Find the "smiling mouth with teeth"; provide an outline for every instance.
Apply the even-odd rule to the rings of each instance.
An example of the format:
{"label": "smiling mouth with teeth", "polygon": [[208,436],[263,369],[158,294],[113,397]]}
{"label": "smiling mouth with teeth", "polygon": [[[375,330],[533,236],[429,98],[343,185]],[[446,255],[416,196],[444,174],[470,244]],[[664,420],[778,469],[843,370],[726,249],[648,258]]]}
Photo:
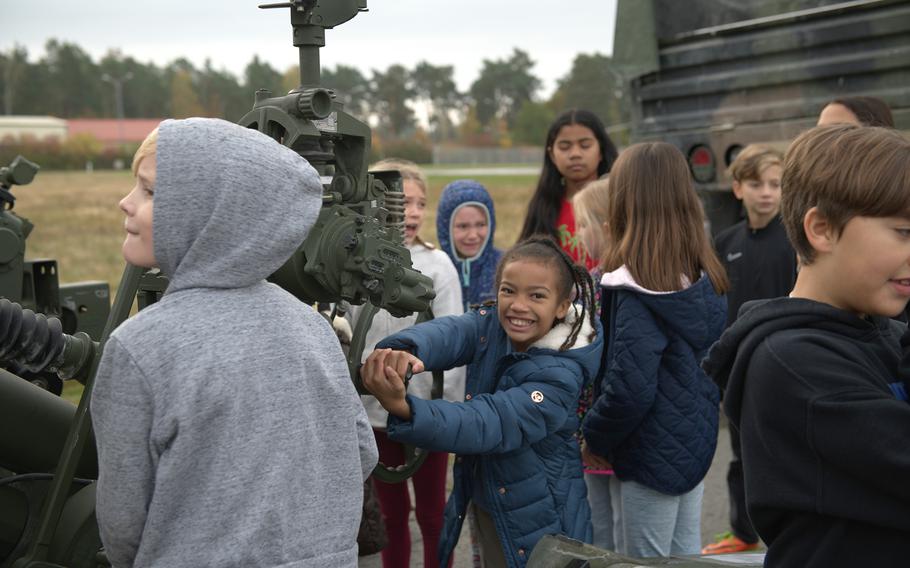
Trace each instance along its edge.
{"label": "smiling mouth with teeth", "polygon": [[528,327],[535,323],[531,320],[512,318],[508,318],[508,320],[513,326],[520,327]]}

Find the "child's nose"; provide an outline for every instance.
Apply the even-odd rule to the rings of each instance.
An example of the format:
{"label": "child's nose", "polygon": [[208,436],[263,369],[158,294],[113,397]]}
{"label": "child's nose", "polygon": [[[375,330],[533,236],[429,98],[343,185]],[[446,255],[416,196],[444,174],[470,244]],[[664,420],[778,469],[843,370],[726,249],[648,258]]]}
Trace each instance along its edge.
{"label": "child's nose", "polygon": [[518,296],[512,303],[511,308],[515,311],[527,311],[527,303],[525,298]]}
{"label": "child's nose", "polygon": [[119,201],[119,207],[123,213],[129,215],[130,211],[129,210],[129,198],[132,192],[128,194]]}

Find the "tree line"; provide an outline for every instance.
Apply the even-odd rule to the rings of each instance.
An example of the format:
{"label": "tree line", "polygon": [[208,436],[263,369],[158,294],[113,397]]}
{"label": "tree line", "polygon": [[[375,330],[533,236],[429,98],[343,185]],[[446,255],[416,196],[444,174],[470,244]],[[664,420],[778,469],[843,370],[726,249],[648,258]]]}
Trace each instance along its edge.
{"label": "tree line", "polygon": [[[411,68],[398,64],[364,73],[355,66],[342,64],[322,69],[322,85],[337,90],[349,113],[370,121],[377,135],[384,140],[424,139],[427,143],[452,141],[469,145],[492,145],[541,144],[550,121],[564,108],[581,107],[595,111],[609,126],[627,121],[622,98],[624,85],[612,69],[610,57],[597,53],[576,55],[549,100],[538,97],[542,81],[533,73],[535,63],[527,53],[517,48],[507,58],[483,60],[480,74],[465,93],[459,91],[454,81],[454,66],[419,62]],[[254,55],[240,78],[222,69],[216,69],[208,60],[199,68],[183,57],[161,67],[112,50],[97,61],[76,44],[51,39],[46,43],[44,56],[32,63],[26,49],[18,45],[0,54],[0,110],[7,115],[49,115],[65,118],[117,117],[120,111],[125,118],[208,116],[236,121],[252,108],[253,93],[259,88],[282,94],[298,86],[297,66],[281,71]],[[429,127],[419,127],[414,108],[426,108]],[[117,82],[122,95],[122,110],[118,109]]]}

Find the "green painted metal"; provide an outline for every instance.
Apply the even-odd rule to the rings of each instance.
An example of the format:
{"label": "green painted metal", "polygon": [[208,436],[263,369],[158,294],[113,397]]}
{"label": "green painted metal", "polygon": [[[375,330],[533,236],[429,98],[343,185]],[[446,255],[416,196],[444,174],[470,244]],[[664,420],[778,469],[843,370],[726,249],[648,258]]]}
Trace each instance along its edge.
{"label": "green painted metal", "polygon": [[[74,405],[0,368],[0,467],[19,473],[52,472],[57,465],[76,410]],[[74,471],[78,477],[97,478],[97,460],[93,439]]]}
{"label": "green painted metal", "polygon": [[404,210],[400,176],[397,172],[369,173],[368,165],[371,134],[368,125],[346,112],[331,88],[320,83],[319,48],[325,45],[325,30],[344,23],[366,8],[365,0],[346,0],[329,3],[306,0],[296,0],[288,3],[263,5],[268,8],[290,8],[293,42],[300,54],[300,85],[286,95],[276,96],[267,91],[258,91],[253,109],[239,120],[240,124],[263,132],[295,150],[315,167],[324,180],[323,208],[305,244],[270,279],[306,302],[347,302],[358,305],[368,301],[399,316],[425,310],[434,296],[430,279],[411,268],[410,254],[400,239]]}
{"label": "green painted metal", "polygon": [[[109,284],[96,281],[60,285],[56,260],[26,260],[26,241],[34,227],[29,220],[16,214],[13,209],[15,200],[11,190],[14,185],[22,186],[31,183],[40,167],[19,155],[9,166],[0,167],[0,296],[31,310],[59,318],[64,325],[64,331],[71,334],[81,330],[95,336],[99,336],[109,311]],[[29,377],[41,384],[41,377]]]}
{"label": "green painted metal", "polygon": [[28,514],[28,503],[26,495],[14,487],[3,485],[0,489],[0,534],[0,558],[7,558],[20,541],[25,528]]}
{"label": "green painted metal", "polygon": [[[88,547],[100,550],[100,538],[90,543],[75,542],[65,543],[55,538],[59,530],[91,539],[96,534],[65,523],[78,522],[81,528],[85,516],[78,514],[70,514],[63,518],[73,494],[73,482],[79,464],[86,453],[94,449],[94,444],[90,442],[91,423],[89,409],[97,366],[101,356],[101,349],[93,349],[91,359],[87,362],[88,368],[84,391],[72,421],[40,514],[37,532],[30,542],[26,553],[12,564],[13,568],[41,568],[57,566],[54,562],[60,562],[59,566],[66,566],[70,568],[94,568],[98,565],[94,555],[84,558],[54,558],[51,553],[53,544],[55,551],[66,550],[83,551]],[[102,346],[113,330],[129,317],[130,310],[139,288],[139,283],[143,270],[131,265],[126,265],[112,309],[99,342]]]}
{"label": "green painted metal", "polygon": [[[366,337],[379,308],[372,304],[367,304],[360,312],[354,329],[350,346],[347,355],[347,363],[357,391],[361,394],[370,394],[364,388],[359,374]],[[405,462],[397,466],[390,466],[380,463],[374,468],[373,476],[386,483],[400,483],[414,475],[428,456],[428,452],[410,445],[404,445],[404,452]],[[438,399],[442,397],[444,386],[444,375],[442,371],[437,370],[432,372],[433,380],[431,390],[431,399]],[[432,309],[427,309],[419,314],[415,323],[421,323],[433,319]],[[407,376],[406,383],[411,378]]]}
{"label": "green painted metal", "polygon": [[[663,140],[678,146],[687,157],[698,146],[710,148],[718,167],[711,179],[696,182],[715,233],[740,219],[740,207],[730,191],[731,181],[726,170],[738,150],[750,143],[768,143],[782,150],[801,132],[814,126],[823,104],[839,96],[862,95],[878,97],[890,105],[898,128],[910,131],[910,0],[758,0],[751,2],[729,2],[725,0],[619,0],[616,55],[618,68],[643,69],[629,74],[633,141]],[[656,47],[658,63],[652,70],[636,62],[643,56],[628,46]],[[632,30],[646,30],[633,38]]]}
{"label": "green painted metal", "polygon": [[26,185],[30,183],[39,169],[37,165],[18,155],[9,166],[0,167],[0,296],[21,303],[23,290],[23,274],[25,258],[25,242],[33,227],[28,220],[17,215],[12,212],[15,200],[11,190],[13,185]]}

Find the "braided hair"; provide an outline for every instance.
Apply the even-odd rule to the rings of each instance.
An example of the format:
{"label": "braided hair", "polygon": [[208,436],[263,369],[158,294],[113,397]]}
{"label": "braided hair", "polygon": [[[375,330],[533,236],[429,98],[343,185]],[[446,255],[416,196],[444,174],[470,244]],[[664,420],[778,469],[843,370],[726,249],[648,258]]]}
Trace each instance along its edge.
{"label": "braided hair", "polygon": [[581,313],[574,321],[568,337],[558,350],[564,352],[573,346],[584,323],[585,317],[589,318],[592,329],[590,340],[593,340],[596,326],[596,312],[595,285],[585,268],[575,263],[569,255],[550,236],[536,235],[520,242],[504,253],[497,267],[495,282],[498,290],[504,268],[507,264],[519,260],[531,260],[554,266],[558,272],[557,283],[560,299],[572,299],[581,306]]}

